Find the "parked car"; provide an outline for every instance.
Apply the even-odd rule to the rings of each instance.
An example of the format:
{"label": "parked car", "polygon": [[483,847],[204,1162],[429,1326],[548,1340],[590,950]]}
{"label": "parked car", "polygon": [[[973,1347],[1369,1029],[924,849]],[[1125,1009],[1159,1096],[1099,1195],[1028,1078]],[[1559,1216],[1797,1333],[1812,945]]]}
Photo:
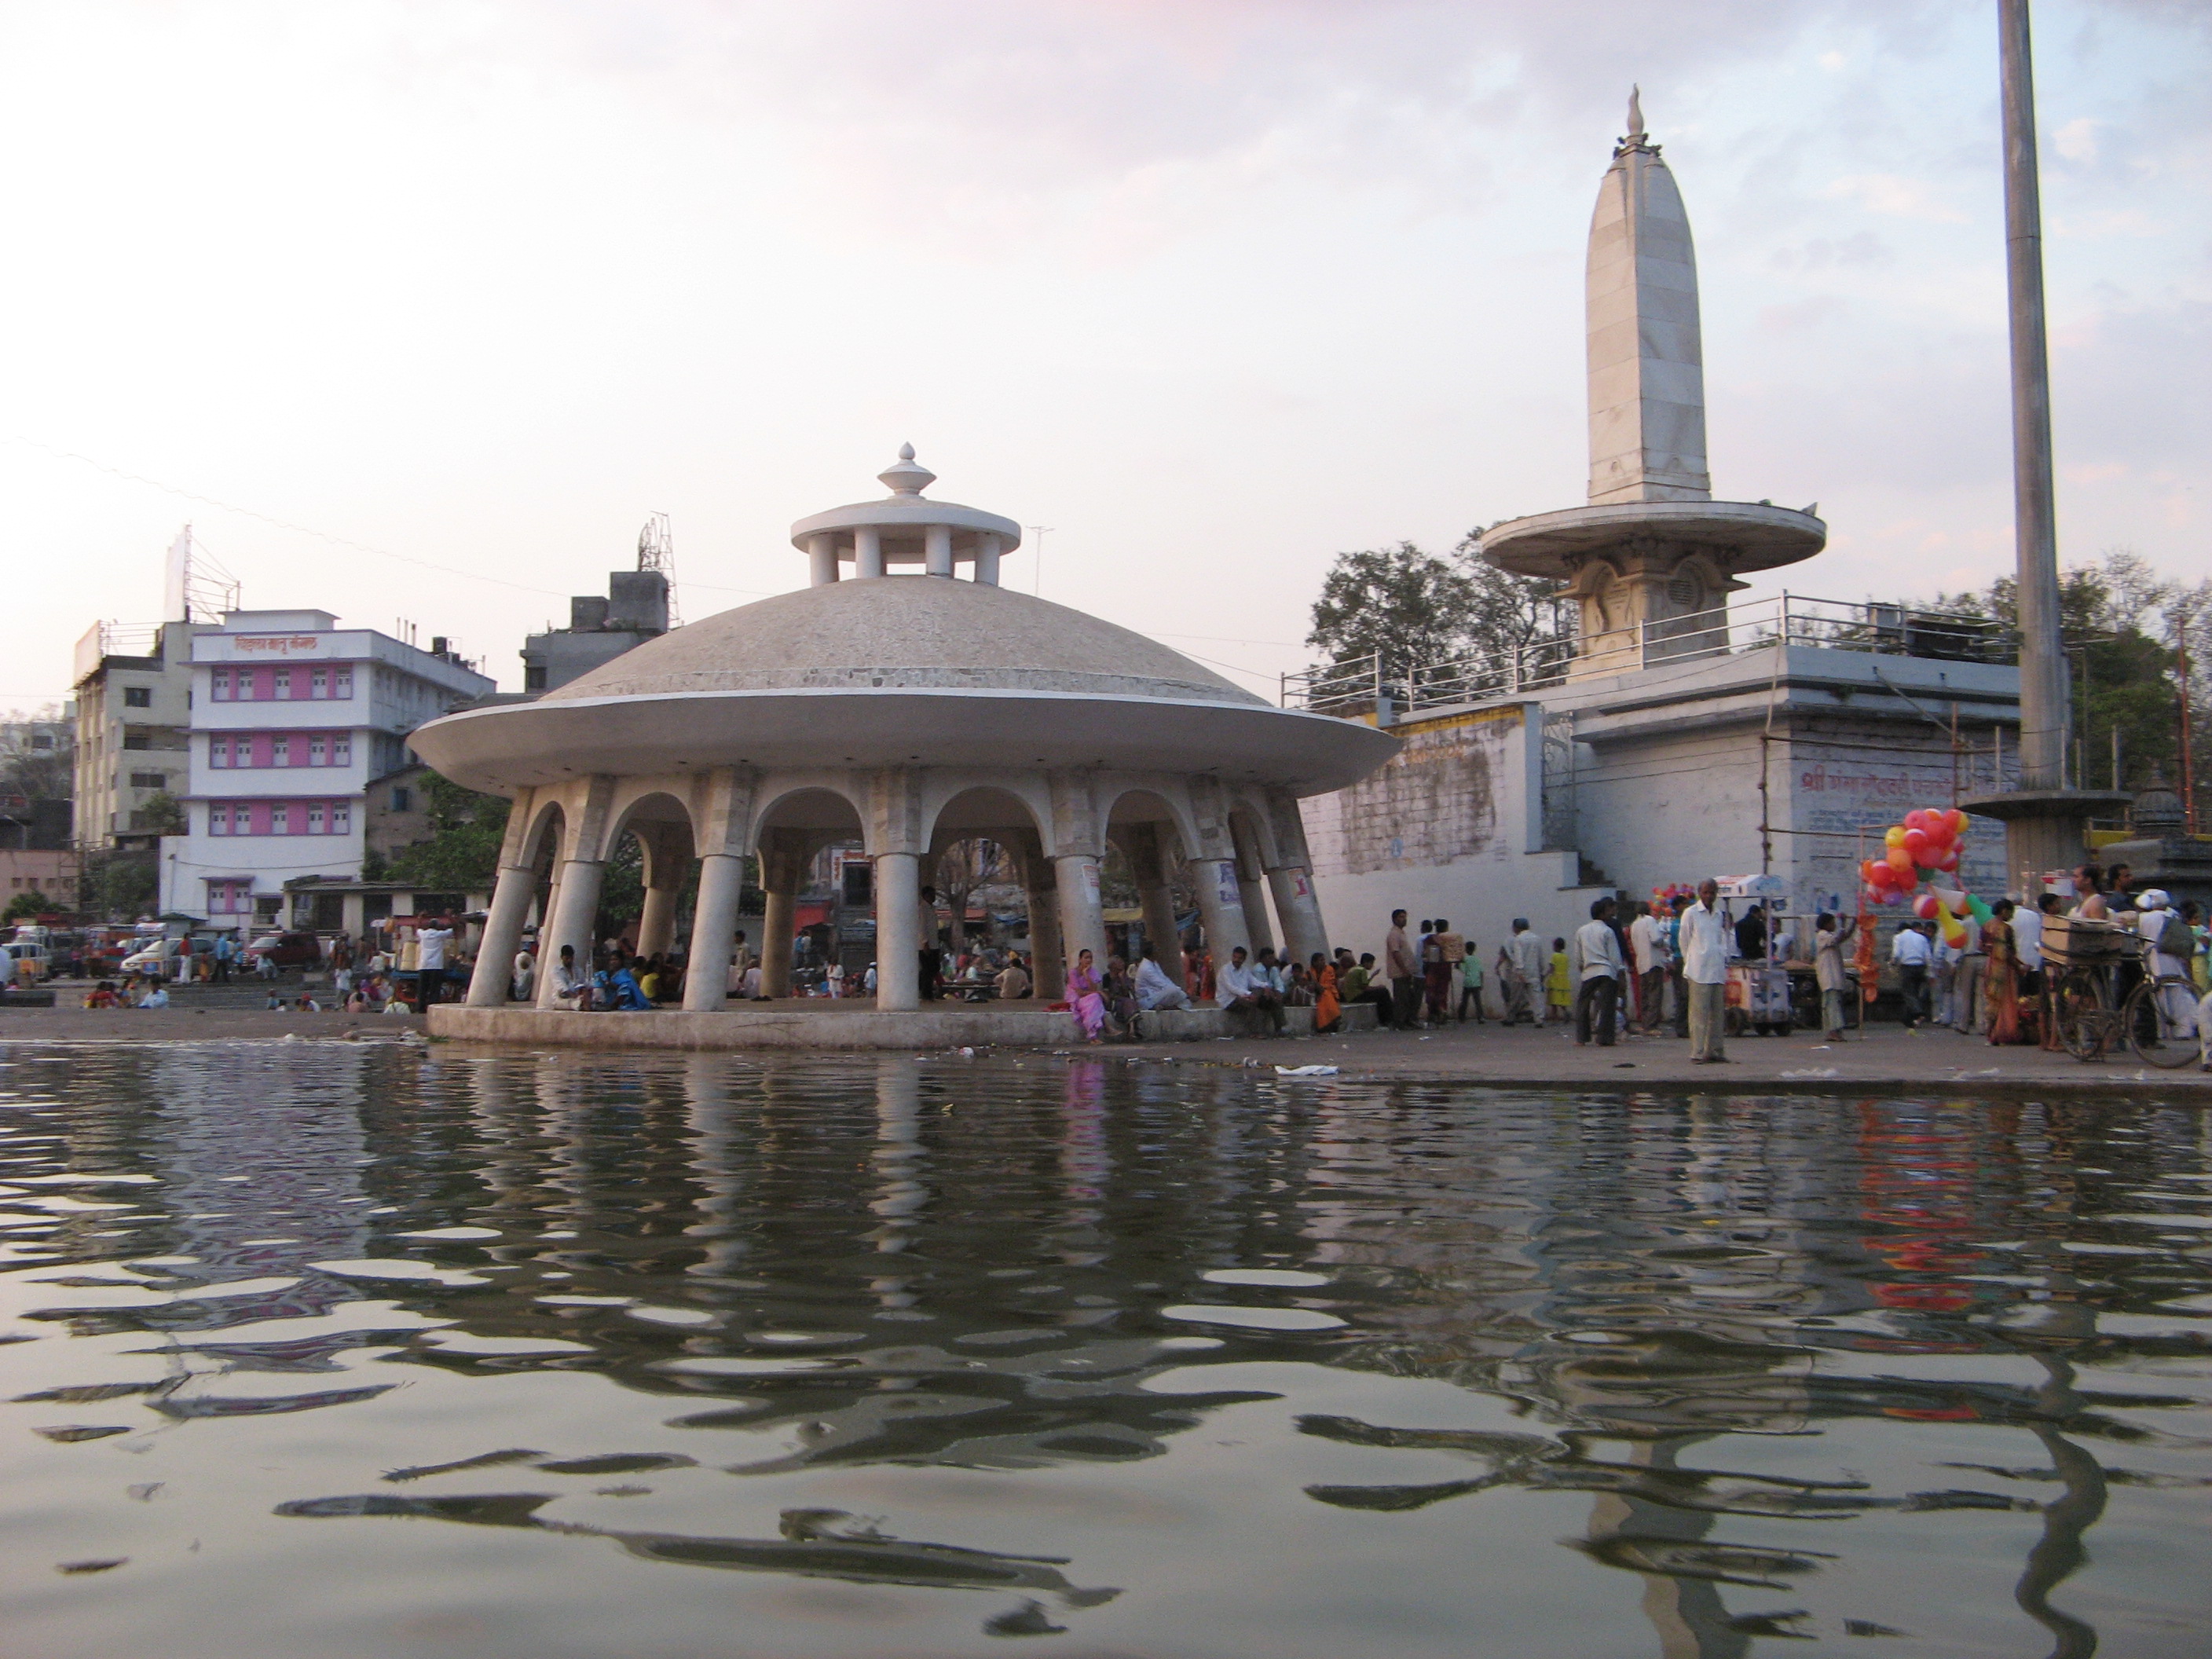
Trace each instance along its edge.
{"label": "parked car", "polygon": [[179,953],[180,940],[170,938],[163,938],[152,940],[124,957],[118,965],[118,971],[125,975],[149,974],[166,974],[172,969]]}
{"label": "parked car", "polygon": [[52,970],[51,957],[44,941],[9,942],[0,946],[0,952],[4,952],[5,978],[13,982],[36,982],[51,977]]}
{"label": "parked car", "polygon": [[244,954],[249,958],[266,957],[278,967],[317,966],[322,959],[322,950],[317,936],[307,933],[288,932],[259,935],[246,946]]}

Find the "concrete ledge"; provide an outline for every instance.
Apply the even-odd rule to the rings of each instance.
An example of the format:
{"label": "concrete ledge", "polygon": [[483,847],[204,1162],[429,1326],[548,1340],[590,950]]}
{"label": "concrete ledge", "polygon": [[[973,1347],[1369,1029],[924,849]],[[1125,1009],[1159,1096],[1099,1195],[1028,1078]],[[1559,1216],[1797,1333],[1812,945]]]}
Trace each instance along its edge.
{"label": "concrete ledge", "polygon": [[[1036,1008],[945,1007],[901,1013],[847,1007],[815,1012],[738,1008],[716,1013],[547,1012],[520,1006],[486,1008],[446,1003],[428,1010],[428,1030],[440,1039],[531,1046],[700,1050],[764,1048],[834,1050],[945,1048],[963,1046],[1069,1047],[1083,1040],[1073,1014]],[[1212,1008],[1142,1015],[1139,1036],[1147,1042],[1183,1042],[1260,1035],[1261,1022]],[[1311,1033],[1313,1009],[1285,1010],[1290,1035]],[[1364,1006],[1346,1010],[1347,1029],[1372,1030],[1375,1010]]]}

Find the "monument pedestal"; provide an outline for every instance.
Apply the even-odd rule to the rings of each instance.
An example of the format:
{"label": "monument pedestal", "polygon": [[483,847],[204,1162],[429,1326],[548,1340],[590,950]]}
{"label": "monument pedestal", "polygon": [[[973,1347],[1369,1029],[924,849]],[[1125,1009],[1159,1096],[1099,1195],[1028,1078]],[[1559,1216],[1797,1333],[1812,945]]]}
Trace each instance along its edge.
{"label": "monument pedestal", "polygon": [[1972,814],[2001,820],[2007,824],[2007,866],[2008,884],[2018,882],[2023,893],[2047,871],[2074,869],[2088,859],[2087,824],[2090,818],[2124,812],[2133,796],[2118,792],[2059,789],[2056,790],[2019,790],[1961,799],[1960,808]]}

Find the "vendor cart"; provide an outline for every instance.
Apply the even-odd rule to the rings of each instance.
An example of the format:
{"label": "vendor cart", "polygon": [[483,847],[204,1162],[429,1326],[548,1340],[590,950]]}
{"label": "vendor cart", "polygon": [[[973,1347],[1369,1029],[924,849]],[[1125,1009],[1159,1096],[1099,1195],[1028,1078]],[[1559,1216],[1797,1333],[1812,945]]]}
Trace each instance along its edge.
{"label": "vendor cart", "polygon": [[1797,1024],[1798,1012],[1790,969],[1775,950],[1777,939],[1809,925],[1810,919],[1796,917],[1790,911],[1788,884],[1772,875],[1747,875],[1721,878],[1717,883],[1723,921],[1733,939],[1737,908],[1765,904],[1767,923],[1764,950],[1759,957],[1730,961],[1725,998],[1728,1034],[1788,1035]]}

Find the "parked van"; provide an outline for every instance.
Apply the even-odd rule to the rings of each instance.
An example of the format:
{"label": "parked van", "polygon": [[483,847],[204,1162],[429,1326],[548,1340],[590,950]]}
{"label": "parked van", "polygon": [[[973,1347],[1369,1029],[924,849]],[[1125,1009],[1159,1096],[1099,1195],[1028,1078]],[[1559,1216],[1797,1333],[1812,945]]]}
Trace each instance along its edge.
{"label": "parked van", "polygon": [[6,977],[12,981],[24,983],[43,981],[52,976],[52,958],[44,940],[13,941],[0,945],[0,959],[6,963]]}

